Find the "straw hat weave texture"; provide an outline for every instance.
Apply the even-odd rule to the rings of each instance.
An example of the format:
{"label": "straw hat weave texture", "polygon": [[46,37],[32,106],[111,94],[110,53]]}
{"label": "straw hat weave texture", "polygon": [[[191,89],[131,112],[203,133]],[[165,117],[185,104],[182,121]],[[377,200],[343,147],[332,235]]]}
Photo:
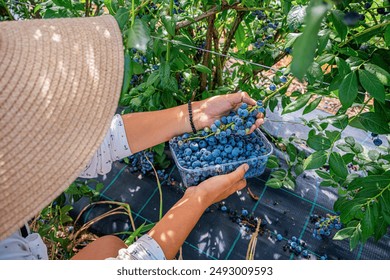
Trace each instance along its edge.
{"label": "straw hat weave texture", "polygon": [[40,211],[67,188],[77,177],[86,165],[102,141],[117,107],[123,76],[123,49],[121,33],[114,18],[110,16],[89,18],[37,20],[5,22],[0,22],[0,239],[7,237]]}

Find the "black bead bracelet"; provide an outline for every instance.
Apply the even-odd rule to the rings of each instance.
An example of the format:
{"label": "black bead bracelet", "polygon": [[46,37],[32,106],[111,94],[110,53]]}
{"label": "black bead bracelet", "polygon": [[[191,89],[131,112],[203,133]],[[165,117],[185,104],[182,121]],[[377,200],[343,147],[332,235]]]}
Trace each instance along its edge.
{"label": "black bead bracelet", "polygon": [[191,127],[194,134],[197,132],[197,131],[193,122],[192,109],[192,107],[191,100],[188,101],[188,106],[189,118]]}

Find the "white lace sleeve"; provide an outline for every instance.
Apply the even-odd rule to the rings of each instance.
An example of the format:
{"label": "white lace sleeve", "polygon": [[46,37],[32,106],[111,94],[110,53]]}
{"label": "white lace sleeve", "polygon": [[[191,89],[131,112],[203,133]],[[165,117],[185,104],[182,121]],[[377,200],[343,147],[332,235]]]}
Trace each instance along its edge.
{"label": "white lace sleeve", "polygon": [[145,234],[134,243],[127,248],[120,249],[116,258],[108,258],[113,260],[166,260],[165,256],[161,248],[155,240],[151,237],[149,235]]}
{"label": "white lace sleeve", "polygon": [[123,122],[122,118],[118,113],[112,120],[110,128],[105,137],[103,142],[94,155],[90,162],[85,169],[79,176],[83,178],[95,178],[99,175],[104,175],[111,171],[112,164],[114,161],[122,159],[131,155],[132,154],[128,143]]}

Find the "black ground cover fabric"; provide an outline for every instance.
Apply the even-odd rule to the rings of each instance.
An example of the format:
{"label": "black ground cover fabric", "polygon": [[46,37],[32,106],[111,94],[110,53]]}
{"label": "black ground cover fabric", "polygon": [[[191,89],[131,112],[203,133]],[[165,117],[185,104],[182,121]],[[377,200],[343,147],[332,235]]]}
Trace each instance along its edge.
{"label": "black ground cover fabric", "polygon": [[[247,188],[238,194],[234,194],[224,201],[228,211],[222,212],[220,204],[211,206],[203,215],[183,245],[183,259],[245,259],[252,232],[247,232],[246,227],[232,221],[229,214],[230,210],[240,213],[243,208],[255,217],[259,217],[263,222],[262,228],[264,232],[258,238],[255,255],[255,259],[305,259],[301,255],[297,255],[284,248],[288,241],[294,236],[304,241],[311,260],[319,259],[326,254],[329,259],[390,259],[390,237],[389,233],[377,242],[371,239],[364,245],[360,245],[350,252],[348,240],[338,241],[331,240],[336,231],[333,229],[331,236],[322,240],[318,240],[312,236],[314,225],[310,220],[311,215],[319,215],[324,217],[328,214],[335,215],[333,205],[337,197],[337,190],[331,188],[319,187],[320,180],[314,172],[306,172],[297,179],[297,185],[294,191],[286,189],[273,189],[265,186],[271,170],[266,170],[260,177],[249,179]],[[113,170],[105,176],[101,176],[97,179],[105,185],[101,193],[101,200],[107,200],[125,202],[130,205],[135,223],[137,227],[145,223],[157,222],[159,218],[159,192],[154,175],[144,176],[139,173],[131,173],[127,165],[122,162],[116,162],[113,166]],[[267,112],[267,119],[263,127],[270,135],[286,138],[293,134],[305,140],[309,129],[302,123],[300,112],[284,115],[280,114],[280,107],[273,112]],[[90,230],[99,235],[104,235],[132,230],[129,219],[124,215],[113,215],[92,225]],[[183,190],[178,186],[168,186],[163,184],[162,188],[163,196],[163,214],[183,195]],[[351,136],[366,148],[371,149],[375,148],[368,133],[348,127],[342,137]],[[98,205],[89,208],[82,216],[82,222],[86,222],[102,214],[111,209],[108,205]],[[309,114],[305,115],[306,120],[330,116],[322,111],[315,110]],[[74,205],[73,215],[75,216],[89,203],[84,199]],[[177,182],[181,181],[180,176],[173,162],[167,170]],[[275,155],[282,159],[284,154],[275,149]],[[279,233],[283,235],[283,240],[278,242],[275,236]],[[254,200],[248,193],[248,187],[258,200]],[[303,147],[309,154],[310,149]],[[125,238],[125,234],[120,237]]]}

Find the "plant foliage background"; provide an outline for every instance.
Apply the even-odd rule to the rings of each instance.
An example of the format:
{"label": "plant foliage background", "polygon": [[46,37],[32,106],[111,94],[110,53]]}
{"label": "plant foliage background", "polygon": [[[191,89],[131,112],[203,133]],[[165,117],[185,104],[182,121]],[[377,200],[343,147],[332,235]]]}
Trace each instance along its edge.
{"label": "plant foliage background", "polygon": [[[254,99],[262,99],[269,110],[274,111],[278,104],[283,108],[282,113],[287,114],[303,109],[301,118],[310,129],[307,139],[298,139],[293,136],[288,139],[273,139],[276,145],[286,153],[288,168],[280,169],[277,157],[271,157],[267,166],[274,169],[271,177],[266,185],[276,188],[284,187],[294,189],[295,178],[307,170],[314,170],[323,180],[320,186],[338,189],[339,197],[334,206],[344,226],[335,236],[335,240],[349,238],[351,249],[373,237],[378,240],[387,232],[390,221],[390,159],[388,142],[390,115],[390,50],[390,1],[328,1],[212,0],[166,0],[162,1],[120,0],[51,0],[47,1],[31,0],[0,0],[0,20],[20,20],[34,18],[78,17],[97,16],[109,13],[115,17],[123,33],[125,62],[125,74],[120,102],[125,112],[151,111],[167,108],[186,103],[189,99],[198,100],[239,90],[247,91]],[[333,116],[305,122],[305,115],[317,108],[322,99],[329,97],[338,99],[341,107]],[[350,136],[342,137],[342,133],[349,125],[371,134],[378,149],[367,151]],[[154,148],[155,163],[163,169],[168,164],[162,144]],[[287,91],[294,78],[305,84],[305,91]],[[300,143],[305,143],[312,152],[308,154],[298,148]]]}

